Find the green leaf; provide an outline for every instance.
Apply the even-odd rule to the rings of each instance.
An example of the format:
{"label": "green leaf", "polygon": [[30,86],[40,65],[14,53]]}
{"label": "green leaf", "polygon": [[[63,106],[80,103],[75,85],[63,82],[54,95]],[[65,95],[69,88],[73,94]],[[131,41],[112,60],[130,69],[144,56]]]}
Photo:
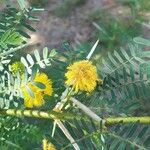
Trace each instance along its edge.
{"label": "green leaf", "polygon": [[55,49],[53,49],[52,51],[51,49],[51,53],[50,51],[49,57],[54,57],[57,53]]}
{"label": "green leaf", "polygon": [[17,30],[22,36],[28,39],[32,38],[29,36],[31,35],[29,35],[25,32],[22,30]]}
{"label": "green leaf", "polygon": [[46,46],[43,50],[43,58],[46,59],[48,58],[48,48]]}
{"label": "green leaf", "polygon": [[34,61],[31,55],[29,54],[28,53],[26,57],[31,66],[35,65],[34,64]]}
{"label": "green leaf", "polygon": [[139,44],[145,45],[146,46],[150,46],[150,40],[142,38],[143,37],[136,37],[132,40],[135,42]]}
{"label": "green leaf", "polygon": [[128,54],[125,49],[121,48],[121,51],[126,60],[130,60],[130,56]]}
{"label": "green leaf", "polygon": [[33,13],[35,11],[44,11],[44,8],[32,8]]}
{"label": "green leaf", "polygon": [[25,0],[17,0],[17,1],[19,5],[22,10],[25,9]]}
{"label": "green leaf", "polygon": [[34,92],[30,89],[32,88],[30,88],[27,86],[26,85],[26,89],[31,97],[34,98],[35,98]]}
{"label": "green leaf", "polygon": [[117,51],[114,51],[114,56],[116,56],[116,58],[121,62],[119,63],[123,63],[123,60],[120,55]]}
{"label": "green leaf", "polygon": [[111,54],[112,53],[108,52],[108,56],[112,64],[116,67],[118,67],[118,64],[115,59]]}
{"label": "green leaf", "polygon": [[6,47],[8,45],[12,45],[16,46],[21,45],[24,40],[21,35],[17,32],[9,30],[7,30],[2,36],[0,40],[1,45],[4,47]]}
{"label": "green leaf", "polygon": [[24,23],[23,22],[23,26],[24,26],[29,30],[35,32],[36,31],[31,25]]}
{"label": "green leaf", "polygon": [[32,84],[41,89],[45,89],[47,87],[41,82],[33,82]]}
{"label": "green leaf", "polygon": [[33,81],[37,73],[38,69],[37,65],[34,65],[32,68],[31,81]]}
{"label": "green leaf", "polygon": [[29,66],[28,63],[24,57],[21,57],[21,61],[24,65],[24,66],[28,67]]}
{"label": "green leaf", "polygon": [[28,73],[26,67],[24,73],[22,82],[25,86],[28,82]]}
{"label": "green leaf", "polygon": [[40,63],[41,58],[40,60],[40,55],[38,50],[35,50],[34,53],[35,57],[38,63],[39,61]]}

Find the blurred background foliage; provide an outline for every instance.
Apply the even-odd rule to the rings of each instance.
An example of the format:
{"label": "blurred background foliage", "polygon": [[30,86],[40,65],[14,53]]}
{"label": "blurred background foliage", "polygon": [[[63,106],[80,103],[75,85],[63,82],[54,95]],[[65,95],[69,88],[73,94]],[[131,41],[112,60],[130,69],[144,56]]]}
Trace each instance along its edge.
{"label": "blurred background foliage", "polygon": [[[99,38],[100,40],[100,45],[97,49],[98,54],[100,51],[102,56],[104,54],[108,51],[112,51],[117,48],[121,46],[126,46],[125,43],[131,42],[133,38],[140,35],[144,37],[149,37],[149,29],[150,31],[149,23],[150,13],[149,15],[150,1],[148,0],[73,0],[75,1],[67,0],[61,0],[57,1],[53,0],[28,0],[26,4],[32,6],[41,7],[46,10],[40,14],[38,14],[41,20],[40,22],[35,24],[34,26],[37,31],[36,33],[31,35],[31,41],[34,43],[31,47],[35,45],[40,47],[41,43],[50,48],[57,48],[62,50],[61,44],[65,41],[70,42],[74,49],[84,49],[88,52],[96,39]],[[7,0],[8,3],[12,3],[14,6],[13,0]]]}
{"label": "blurred background foliage", "polygon": [[[56,38],[59,31],[61,36],[63,37],[56,42],[53,44],[57,46],[65,40],[69,42],[76,47],[80,47],[83,49],[89,50],[94,41],[99,37],[101,48],[97,48],[102,52],[111,51],[121,46],[125,46],[124,44],[129,42],[138,35],[149,37],[148,29],[149,32],[149,12],[150,4],[149,0],[90,0],[73,0],[75,1],[67,0],[61,0],[56,2],[49,0],[41,1],[35,0],[31,0],[31,5],[35,5],[37,6],[44,7],[46,11],[49,11],[49,20],[52,16],[52,18],[57,21],[53,22],[47,20],[47,26],[53,29],[53,26],[56,25],[56,29],[54,29],[52,33],[49,31],[49,41],[51,44],[51,38]],[[57,24],[61,24],[61,26],[57,27]],[[61,32],[65,34],[62,36]],[[66,31],[61,31],[64,29]],[[54,30],[58,30],[57,32]],[[58,28],[63,28],[61,29]]]}

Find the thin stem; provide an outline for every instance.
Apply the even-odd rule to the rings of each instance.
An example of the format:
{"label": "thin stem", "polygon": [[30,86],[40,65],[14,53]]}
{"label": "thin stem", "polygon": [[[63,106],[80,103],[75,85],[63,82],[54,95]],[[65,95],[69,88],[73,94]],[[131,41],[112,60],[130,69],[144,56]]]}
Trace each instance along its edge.
{"label": "thin stem", "polygon": [[68,139],[75,149],[76,150],[80,150],[79,146],[78,145],[69,132],[60,120],[55,120],[55,121],[58,126],[62,131]]}
{"label": "thin stem", "polygon": [[1,55],[0,53],[0,57],[2,57],[8,55],[17,51],[23,48],[28,46],[28,44],[24,44],[24,45],[19,46],[15,48],[9,48],[11,49],[7,51],[2,53]]}
{"label": "thin stem", "polygon": [[76,99],[71,97],[70,100],[80,109],[87,115],[93,119],[94,120],[98,122],[103,121],[105,121],[103,119],[99,117],[99,116],[92,111],[86,106],[80,102]]}
{"label": "thin stem", "polygon": [[[131,145],[135,145],[134,146],[143,150],[148,150],[146,149],[140,145],[139,145],[135,142],[130,141],[130,139],[126,139],[116,134],[108,132],[104,132],[104,134],[108,135],[121,141],[123,141]],[[79,142],[90,137],[92,137],[92,136],[101,134],[102,136],[102,132],[99,130],[96,131],[88,134],[87,134],[84,136],[76,140],[76,142]],[[67,145],[60,150],[64,150],[68,148],[68,146],[69,148],[71,144],[74,144],[72,143],[71,143]],[[103,147],[103,144],[102,145]]]}

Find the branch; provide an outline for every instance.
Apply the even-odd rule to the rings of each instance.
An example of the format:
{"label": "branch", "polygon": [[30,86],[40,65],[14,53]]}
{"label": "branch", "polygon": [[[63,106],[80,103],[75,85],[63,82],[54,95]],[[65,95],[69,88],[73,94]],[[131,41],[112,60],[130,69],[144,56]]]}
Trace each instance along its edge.
{"label": "branch", "polygon": [[0,109],[0,114],[2,115],[6,115],[20,117],[28,117],[41,118],[50,119],[54,119],[56,118],[53,112],[47,112],[35,110],[28,110],[14,109]]}
{"label": "branch", "polygon": [[112,125],[122,123],[123,124],[136,123],[136,122],[142,124],[150,124],[150,116],[145,116],[141,117],[122,117],[108,118],[104,119],[106,120],[106,125]]}
{"label": "branch", "polygon": [[77,118],[75,119],[79,120],[83,117],[79,116],[75,116],[74,114],[66,113],[62,112],[64,113],[53,111],[45,111],[33,110],[29,110],[13,109],[0,109],[0,115],[6,115],[18,117],[26,117],[46,119],[50,119],[54,120],[52,119],[68,120],[73,118]]}
{"label": "branch", "polygon": [[[6,115],[20,117],[32,117],[37,118],[54,119],[62,119],[60,118],[67,119],[75,119],[73,118],[78,116],[76,116],[63,113],[61,114],[62,113],[58,113],[51,111],[53,112],[47,111],[49,112],[44,111],[32,110],[28,110],[12,109],[9,109],[5,110],[0,110],[0,115]],[[101,119],[104,120],[105,120],[105,124],[108,126],[117,124],[121,123],[124,124],[137,123],[135,122],[142,124],[149,124],[150,126],[150,116],[144,116],[140,117],[120,117],[110,118],[112,117]],[[79,119],[81,119],[81,117],[76,118]],[[99,122],[99,120],[96,121]]]}

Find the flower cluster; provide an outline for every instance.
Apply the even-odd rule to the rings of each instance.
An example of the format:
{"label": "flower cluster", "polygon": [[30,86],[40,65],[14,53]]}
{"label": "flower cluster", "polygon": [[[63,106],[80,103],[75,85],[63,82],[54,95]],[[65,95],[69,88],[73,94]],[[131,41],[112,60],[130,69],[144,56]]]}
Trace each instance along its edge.
{"label": "flower cluster", "polygon": [[35,77],[33,82],[39,82],[43,84],[44,86],[45,84],[45,88],[44,89],[40,89],[40,88],[32,84],[32,82],[30,82],[28,83],[28,87],[31,89],[34,94],[34,97],[32,97],[29,93],[26,88],[24,88],[22,89],[24,97],[24,105],[29,108],[31,108],[35,106],[37,106],[38,107],[43,105],[45,101],[44,100],[44,95],[48,95],[51,96],[53,91],[52,84],[52,82],[49,78],[48,80],[48,76],[46,74],[42,73],[37,73]]}
{"label": "flower cluster", "polygon": [[49,143],[47,139],[43,139],[42,143],[43,141],[43,150],[56,150],[55,146],[51,143],[50,142]]}
{"label": "flower cluster", "polygon": [[10,69],[13,75],[16,75],[18,72],[21,76],[24,72],[25,67],[24,67],[23,63],[16,61],[18,62],[14,62],[10,67]]}
{"label": "flower cluster", "polygon": [[[98,79],[97,71],[96,68],[90,61],[86,60],[82,60],[82,61],[75,62],[75,63],[71,65],[67,68],[67,72],[65,73],[66,81],[67,82],[65,82],[67,86],[72,86],[72,87],[75,92],[75,93],[79,91],[91,92],[95,89],[97,82],[101,81],[103,80]],[[28,89],[23,86],[21,87],[24,98],[24,105],[29,108],[33,108],[34,106],[38,107],[43,105],[45,103],[44,98],[45,95],[47,95],[51,96],[53,91],[52,84],[52,82],[45,73],[37,73],[33,81],[28,83],[27,85],[30,90],[31,90],[33,94],[31,97],[31,94]],[[24,69],[23,63],[17,62],[10,67],[14,75],[15,74],[18,72],[21,74],[23,73]],[[32,84],[36,82],[41,83],[46,87],[44,88],[40,88],[34,84]]]}
{"label": "flower cluster", "polygon": [[96,67],[92,65],[92,63],[90,61],[86,60],[81,60],[83,61],[76,62],[67,68],[68,72],[65,75],[67,79],[66,81],[66,85],[71,86],[72,86],[76,93],[77,92],[79,91],[79,90],[88,92],[92,92],[95,89],[96,85],[97,80],[98,82],[98,77]]}

